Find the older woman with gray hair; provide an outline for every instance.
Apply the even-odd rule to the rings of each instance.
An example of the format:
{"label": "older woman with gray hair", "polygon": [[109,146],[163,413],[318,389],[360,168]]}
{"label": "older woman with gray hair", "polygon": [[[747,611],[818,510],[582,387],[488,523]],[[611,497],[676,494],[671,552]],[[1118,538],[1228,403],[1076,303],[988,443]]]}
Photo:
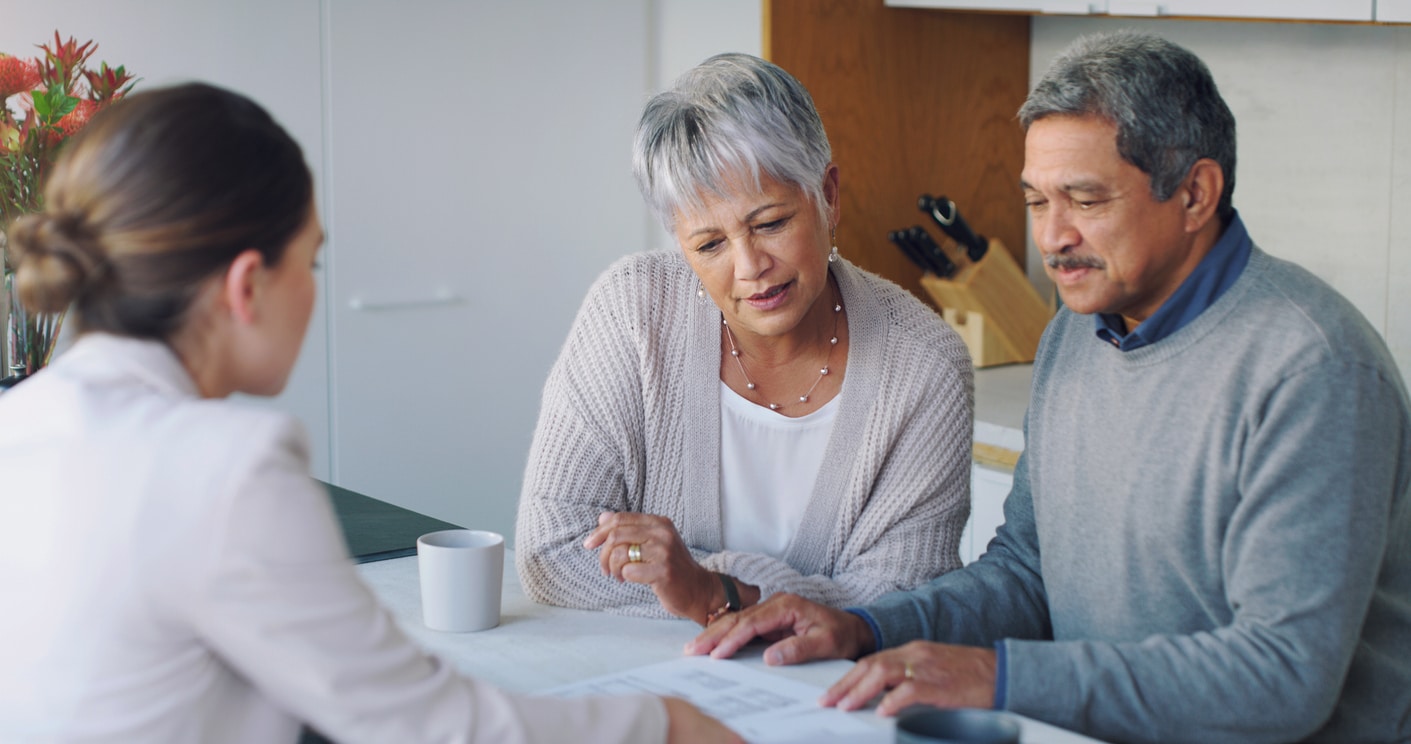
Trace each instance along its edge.
{"label": "older woman with gray hair", "polygon": [[646,200],[676,240],[680,250],[630,255],[610,267],[590,290],[547,382],[518,510],[516,561],[525,590],[539,602],[633,614],[686,617],[701,623],[779,592],[792,592],[836,607],[867,602],[888,591],[913,587],[959,566],[958,543],[968,513],[973,391],[971,362],[962,341],[937,315],[906,291],[847,262],[832,237],[839,219],[840,177],[819,116],[803,85],[778,66],[746,54],[724,54],[707,59],[646,105],[634,142],[634,172]]}

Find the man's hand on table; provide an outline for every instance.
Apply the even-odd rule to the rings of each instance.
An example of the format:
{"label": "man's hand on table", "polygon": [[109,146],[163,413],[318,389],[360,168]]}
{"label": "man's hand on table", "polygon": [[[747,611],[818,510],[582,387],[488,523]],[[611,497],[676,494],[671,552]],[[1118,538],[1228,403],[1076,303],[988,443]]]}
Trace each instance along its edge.
{"label": "man's hand on table", "polygon": [[[917,641],[865,657],[826,692],[819,702],[845,710],[860,709],[884,691],[891,690],[878,705],[878,714],[891,715],[918,702],[939,707],[993,707],[998,655],[991,649]],[[873,651],[877,643],[868,624],[858,615],[812,602],[794,595],[780,594],[744,611],[725,616],[708,627],[684,648],[686,654],[728,658],[757,637],[773,642],[763,653],[767,665],[786,665],[821,659],[857,659]]]}
{"label": "man's hand on table", "polygon": [[943,644],[925,641],[913,641],[902,646],[873,654],[862,659],[825,693],[819,702],[825,706],[835,706],[843,710],[854,710],[865,706],[878,695],[889,690],[876,709],[879,715],[891,716],[912,705],[921,704],[944,708],[993,708],[995,695],[997,655],[993,649]]}

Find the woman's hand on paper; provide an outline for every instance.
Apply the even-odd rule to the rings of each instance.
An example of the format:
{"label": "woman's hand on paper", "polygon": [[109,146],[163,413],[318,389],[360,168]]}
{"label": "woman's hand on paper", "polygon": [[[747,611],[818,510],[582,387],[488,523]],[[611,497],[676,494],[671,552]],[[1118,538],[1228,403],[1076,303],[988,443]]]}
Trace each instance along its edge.
{"label": "woman's hand on paper", "polygon": [[944,644],[924,641],[913,641],[902,646],[871,655],[862,659],[825,693],[819,703],[845,710],[854,710],[866,705],[880,694],[887,692],[878,705],[877,714],[890,716],[916,703],[947,708],[963,707],[992,708],[995,698],[997,655],[994,649]]}
{"label": "woman's hand on paper", "polygon": [[857,615],[813,602],[796,595],[781,593],[739,613],[730,614],[713,623],[685,647],[685,653],[692,655],[708,654],[715,658],[729,658],[755,638],[761,638],[774,643],[764,651],[764,661],[771,665],[789,665],[817,659],[856,658],[875,647],[875,639],[866,622]]}

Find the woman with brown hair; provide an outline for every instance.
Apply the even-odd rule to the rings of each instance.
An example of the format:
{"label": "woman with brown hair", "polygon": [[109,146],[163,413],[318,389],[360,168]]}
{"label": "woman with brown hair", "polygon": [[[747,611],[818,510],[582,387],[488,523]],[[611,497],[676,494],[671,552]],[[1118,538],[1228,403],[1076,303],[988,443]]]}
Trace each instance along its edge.
{"label": "woman with brown hair", "polygon": [[357,577],[323,491],[309,476],[304,433],[289,415],[228,404],[230,393],[272,395],[281,391],[297,357],[316,297],[313,269],[323,236],[314,204],[312,179],[298,145],[261,107],[238,94],[194,84],[137,94],[101,113],[60,159],[46,187],[46,209],[10,227],[20,299],[37,312],[74,306],[80,337],[55,363],[0,397],[0,525],[0,593],[7,598],[0,634],[0,741],[293,742],[303,720],[340,742],[483,741],[734,741],[734,735],[683,702],[645,697],[587,700],[526,700],[465,678],[412,645]]}

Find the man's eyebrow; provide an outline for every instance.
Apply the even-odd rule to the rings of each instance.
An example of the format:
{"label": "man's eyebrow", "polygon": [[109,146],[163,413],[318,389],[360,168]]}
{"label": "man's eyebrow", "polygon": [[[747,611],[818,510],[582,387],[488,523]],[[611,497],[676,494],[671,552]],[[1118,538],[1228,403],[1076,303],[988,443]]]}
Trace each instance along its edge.
{"label": "man's eyebrow", "polygon": [[1076,192],[1099,194],[1110,192],[1110,188],[1105,183],[1095,180],[1088,180],[1084,179],[1062,185],[1059,189],[1065,193]]}
{"label": "man's eyebrow", "polygon": [[[1103,182],[1097,180],[1082,179],[1069,183],[1065,183],[1059,187],[1059,191],[1066,193],[1077,192],[1093,194],[1102,194],[1109,193],[1111,189]],[[1030,191],[1036,191],[1040,190],[1021,177],[1019,184],[1021,190]]]}

